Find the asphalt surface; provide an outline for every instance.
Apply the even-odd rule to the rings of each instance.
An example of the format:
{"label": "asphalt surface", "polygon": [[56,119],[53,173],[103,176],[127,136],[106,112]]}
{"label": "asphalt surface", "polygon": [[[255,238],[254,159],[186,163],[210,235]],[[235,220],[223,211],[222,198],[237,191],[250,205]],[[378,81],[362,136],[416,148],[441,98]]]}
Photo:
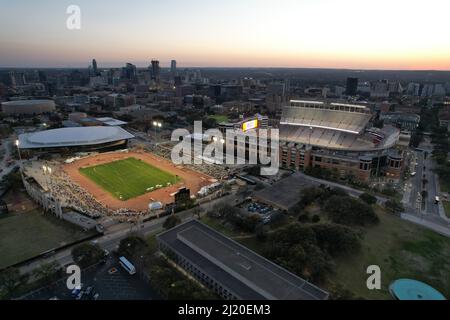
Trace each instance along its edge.
{"label": "asphalt surface", "polygon": [[[160,299],[159,295],[139,278],[138,274],[130,275],[119,265],[117,257],[110,255],[105,263],[81,272],[82,291],[89,287],[93,287],[91,295],[84,294],[81,299],[84,300],[90,300],[94,299],[94,295],[98,294],[97,300],[153,300]],[[72,295],[72,290],[69,290],[64,280],[62,280],[51,286],[41,290],[32,293],[22,298],[28,300],[47,300],[51,299],[66,300],[76,300],[76,296]]]}

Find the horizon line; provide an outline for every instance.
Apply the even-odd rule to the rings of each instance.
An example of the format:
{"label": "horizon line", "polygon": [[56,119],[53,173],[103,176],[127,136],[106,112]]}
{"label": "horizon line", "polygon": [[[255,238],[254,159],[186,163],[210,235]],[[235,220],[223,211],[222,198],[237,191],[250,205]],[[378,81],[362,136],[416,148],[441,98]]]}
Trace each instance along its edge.
{"label": "horizon line", "polygon": [[[320,70],[331,70],[354,71],[386,71],[409,72],[450,72],[450,69],[394,69],[372,68],[356,68],[334,67],[299,67],[277,66],[187,66],[183,67],[181,66],[177,66],[177,69],[297,69]],[[5,69],[88,69],[89,66],[43,66],[28,66],[24,67],[14,66],[0,66],[0,70]],[[124,66],[107,66],[103,67],[98,67],[98,69],[116,69],[126,67]],[[146,69],[150,66],[139,66],[133,63],[137,69]],[[170,66],[159,67],[162,69],[170,69]],[[124,62],[127,63],[132,63],[130,62]]]}

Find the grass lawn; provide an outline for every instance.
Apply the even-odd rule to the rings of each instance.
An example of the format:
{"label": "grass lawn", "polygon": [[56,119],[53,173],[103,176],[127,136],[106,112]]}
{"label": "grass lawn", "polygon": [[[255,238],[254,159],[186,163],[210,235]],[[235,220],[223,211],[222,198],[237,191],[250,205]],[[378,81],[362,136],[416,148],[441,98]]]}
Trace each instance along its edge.
{"label": "grass lawn", "polygon": [[448,201],[443,201],[442,203],[444,207],[445,212],[447,217],[450,218],[450,202]]}
{"label": "grass lawn", "polygon": [[209,217],[205,215],[201,217],[200,221],[205,224],[231,238],[248,235],[247,233],[241,232],[234,230],[233,231],[230,227],[226,226],[222,223],[224,221],[221,219],[217,219]]}
{"label": "grass lawn", "polygon": [[440,191],[443,192],[450,193],[450,182],[447,181],[441,178],[440,180],[439,178],[440,186]]}
{"label": "grass lawn", "polygon": [[78,228],[49,214],[43,215],[39,209],[21,213],[11,213],[0,217],[0,233],[1,237],[0,246],[0,268],[5,267],[35,256],[46,251],[87,237],[93,234],[92,232],[84,232]]}
{"label": "grass lawn", "polygon": [[115,161],[101,165],[85,168],[80,168],[81,173],[93,181],[116,198],[124,201],[141,195],[151,191],[157,188],[157,184],[166,187],[168,183],[174,184],[180,180],[180,178],[157,168],[143,161],[133,158],[127,158],[127,159]]}
{"label": "grass lawn", "polygon": [[224,115],[212,115],[208,116],[208,118],[216,120],[217,123],[226,122],[230,121],[229,120],[228,116]]}
{"label": "grass lawn", "polygon": [[[357,296],[368,299],[390,299],[388,287],[392,281],[401,278],[411,278],[423,281],[433,286],[448,298],[450,297],[450,239],[411,223],[377,210],[380,218],[380,224],[376,226],[365,229],[365,235],[362,241],[362,248],[360,252],[349,257],[342,257],[336,260],[337,267],[335,275],[330,278],[332,282],[341,284],[345,288],[351,291]],[[367,275],[366,268],[370,265],[378,265],[381,269],[382,290],[368,290],[366,286]]]}

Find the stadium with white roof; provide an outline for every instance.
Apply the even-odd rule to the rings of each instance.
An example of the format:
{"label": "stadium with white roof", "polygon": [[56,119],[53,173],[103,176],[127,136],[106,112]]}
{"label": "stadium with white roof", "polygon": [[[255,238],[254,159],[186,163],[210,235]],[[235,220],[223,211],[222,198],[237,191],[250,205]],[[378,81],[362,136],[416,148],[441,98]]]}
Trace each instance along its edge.
{"label": "stadium with white roof", "polygon": [[391,126],[385,126],[381,128],[375,128],[370,125],[372,114],[368,107],[361,105],[322,102],[318,101],[308,101],[292,100],[289,105],[283,108],[279,129],[280,133],[280,162],[285,167],[298,170],[304,170],[308,168],[326,168],[337,172],[339,176],[346,177],[351,176],[359,180],[367,181],[373,176],[385,175],[394,181],[399,179],[403,164],[403,158],[402,153],[394,149],[400,134],[400,130]]}
{"label": "stadium with white roof", "polygon": [[20,134],[18,140],[18,146],[21,150],[38,151],[67,151],[71,150],[76,151],[111,150],[118,148],[122,148],[127,146],[128,140],[134,138],[132,134],[118,126],[95,126],[91,127],[77,127],[61,128],[35,132]]}

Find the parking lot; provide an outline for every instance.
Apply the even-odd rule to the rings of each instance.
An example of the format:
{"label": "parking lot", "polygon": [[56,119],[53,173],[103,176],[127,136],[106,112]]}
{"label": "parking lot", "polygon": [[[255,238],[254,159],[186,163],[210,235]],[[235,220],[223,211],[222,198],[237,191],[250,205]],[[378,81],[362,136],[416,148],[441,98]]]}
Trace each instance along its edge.
{"label": "parking lot", "polygon": [[249,212],[250,213],[254,213],[262,215],[266,215],[273,211],[274,210],[272,206],[270,206],[254,201],[249,201],[247,200],[239,205],[240,208],[245,210]]}
{"label": "parking lot", "polygon": [[[83,300],[156,300],[160,297],[151,289],[147,283],[140,279],[139,274],[130,275],[120,266],[116,257],[110,256],[106,263],[84,272],[82,270],[81,278],[82,286],[81,291],[85,292],[88,287],[92,287],[90,294],[84,294],[78,299]],[[25,299],[32,300],[77,300],[76,295],[72,295],[72,290],[67,289],[65,281],[59,281],[51,287],[41,290],[25,297]],[[110,271],[115,269],[115,273]]]}

